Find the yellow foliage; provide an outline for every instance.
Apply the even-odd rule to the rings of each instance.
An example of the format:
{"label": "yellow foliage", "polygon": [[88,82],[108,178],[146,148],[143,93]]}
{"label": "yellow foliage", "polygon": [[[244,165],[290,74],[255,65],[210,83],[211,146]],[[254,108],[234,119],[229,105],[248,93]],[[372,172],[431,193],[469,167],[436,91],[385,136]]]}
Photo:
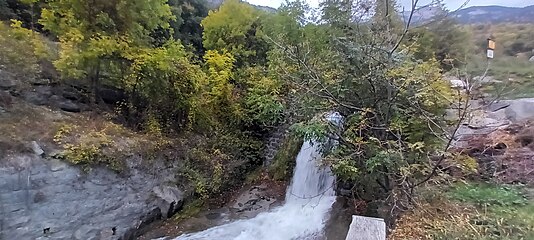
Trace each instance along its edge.
{"label": "yellow foliage", "polygon": [[52,59],[53,55],[51,47],[47,44],[41,35],[29,29],[24,28],[21,21],[12,19],[11,22],[11,27],[14,34],[13,34],[16,39],[19,40],[29,41],[33,49],[35,56],[40,59]]}

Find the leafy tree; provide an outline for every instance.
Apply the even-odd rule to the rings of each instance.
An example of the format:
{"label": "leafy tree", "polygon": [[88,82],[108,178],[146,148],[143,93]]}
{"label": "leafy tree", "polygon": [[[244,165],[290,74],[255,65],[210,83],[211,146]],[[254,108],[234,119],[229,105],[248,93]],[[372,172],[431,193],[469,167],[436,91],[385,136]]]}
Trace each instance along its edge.
{"label": "leafy tree", "polygon": [[147,128],[152,128],[161,129],[168,132],[186,127],[189,123],[189,116],[194,109],[192,110],[194,98],[197,93],[198,84],[206,77],[199,67],[191,63],[189,54],[185,50],[184,46],[178,42],[174,41],[169,41],[162,46],[157,48],[137,48],[129,49],[124,53],[124,57],[131,63],[128,68],[124,83],[125,90],[129,92],[132,97],[130,103],[124,110],[128,118],[129,122],[139,122],[148,124]]}
{"label": "leafy tree", "polygon": [[471,49],[471,46],[468,33],[457,24],[456,21],[449,16],[450,13],[446,10],[444,4],[439,1],[432,5],[438,13],[430,23],[412,30],[406,39],[408,40],[417,42],[417,46],[415,56],[421,59],[428,60],[435,58],[439,61],[442,68],[447,71],[464,65],[468,54]]}
{"label": "leafy tree", "polygon": [[12,19],[17,20],[22,22],[22,26],[34,30],[41,30],[41,26],[37,23],[38,18],[39,20],[41,5],[42,5],[41,1],[37,0],[0,0],[0,20],[6,21]]}
{"label": "leafy tree", "polygon": [[247,69],[247,90],[243,100],[244,118],[247,125],[252,126],[258,126],[262,128],[267,128],[276,126],[282,122],[284,110],[284,104],[281,93],[282,89],[282,82],[272,77],[265,76],[264,71],[261,67]]}
{"label": "leafy tree", "polygon": [[[57,69],[67,78],[79,78],[86,79],[91,83],[96,102],[98,99],[98,90],[104,70],[112,72],[113,68],[118,69],[121,62],[121,53],[130,48],[149,46],[150,40],[150,33],[157,28],[165,28],[169,26],[169,21],[172,17],[169,5],[164,0],[150,1],[136,0],[132,1],[120,0],[105,1],[101,0],[90,1],[76,0],[51,0],[42,11],[42,15],[39,21],[45,29],[58,36],[61,44],[60,57],[54,63]],[[103,69],[106,65],[108,69]]]}
{"label": "leafy tree", "polygon": [[170,25],[173,30],[174,39],[180,39],[184,45],[191,45],[197,54],[203,53],[202,36],[202,30],[201,22],[208,14],[208,10],[204,1],[200,0],[170,0],[168,3],[171,7],[175,19],[171,21]]}
{"label": "leafy tree", "polygon": [[253,65],[257,63],[263,63],[268,46],[264,39],[259,36],[260,32],[261,20],[263,17],[263,13],[252,6],[239,0],[226,0],[217,11],[210,11],[209,15],[201,22],[204,29],[203,40],[204,47],[208,50],[226,50],[235,57],[237,66],[249,65]]}
{"label": "leafy tree", "polygon": [[4,20],[2,21],[8,20],[14,18],[15,14],[14,15],[13,11],[9,6],[7,2],[7,0],[0,0],[0,20]]}
{"label": "leafy tree", "polygon": [[[399,29],[387,19],[375,17],[370,21],[352,21],[370,15],[368,7],[357,5],[355,1],[325,1],[323,5],[324,13],[319,21],[324,24],[316,25],[312,24],[300,25],[293,31],[301,38],[292,38],[283,34],[273,39],[278,47],[270,53],[270,69],[281,79],[286,79],[298,98],[296,111],[302,121],[294,127],[303,136],[310,138],[325,138],[332,137],[339,142],[339,146],[327,154],[327,159],[340,180],[355,183],[354,192],[360,197],[369,200],[394,196],[389,199],[402,200],[409,199],[411,190],[423,180],[430,170],[429,152],[436,152],[443,147],[444,128],[447,124],[442,117],[445,109],[452,100],[452,93],[448,84],[442,77],[438,62],[430,58],[425,61],[419,60],[412,55],[414,51],[412,46],[402,44],[404,36],[403,26]],[[320,116],[329,111],[337,111],[345,117],[343,128],[337,128]],[[306,17],[296,8],[288,10],[301,18]],[[381,26],[388,26],[392,31],[384,31]]]}

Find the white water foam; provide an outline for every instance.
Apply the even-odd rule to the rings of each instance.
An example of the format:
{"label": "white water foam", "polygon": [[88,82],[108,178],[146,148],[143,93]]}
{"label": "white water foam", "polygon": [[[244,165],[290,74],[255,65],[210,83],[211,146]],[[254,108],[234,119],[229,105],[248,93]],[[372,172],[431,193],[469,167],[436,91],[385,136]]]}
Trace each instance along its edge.
{"label": "white water foam", "polygon": [[305,142],[302,147],[297,157],[297,162],[294,175],[290,186],[286,195],[286,204],[269,212],[262,213],[254,218],[246,220],[239,220],[228,224],[215,227],[197,233],[182,235],[175,240],[271,240],[301,240],[318,239],[323,235],[325,224],[328,219],[330,210],[335,200],[335,193],[333,188],[335,179],[328,167],[323,167],[319,166],[321,157],[318,144],[312,144],[312,142]]}

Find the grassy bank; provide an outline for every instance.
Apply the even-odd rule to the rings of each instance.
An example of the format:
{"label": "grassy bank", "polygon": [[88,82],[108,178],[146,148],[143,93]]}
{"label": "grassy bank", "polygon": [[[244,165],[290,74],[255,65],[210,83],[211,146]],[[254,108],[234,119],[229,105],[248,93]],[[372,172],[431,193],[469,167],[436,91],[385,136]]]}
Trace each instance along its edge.
{"label": "grassy bank", "polygon": [[[486,84],[483,86],[482,91],[490,94],[496,96],[498,95],[505,99],[530,98],[534,97],[534,63],[530,62],[525,59],[506,56],[501,56],[491,61],[488,75],[495,80],[495,82]],[[486,67],[486,59],[476,59],[467,67],[470,75],[475,76],[482,75]]]}
{"label": "grassy bank", "polygon": [[505,239],[509,240],[534,239],[534,202],[529,195],[529,188],[523,186],[501,185],[482,183],[458,183],[444,188],[433,187],[425,189],[422,195],[421,201],[417,208],[405,215],[399,220],[398,225],[389,238],[393,240],[406,239],[458,239],[481,240]]}

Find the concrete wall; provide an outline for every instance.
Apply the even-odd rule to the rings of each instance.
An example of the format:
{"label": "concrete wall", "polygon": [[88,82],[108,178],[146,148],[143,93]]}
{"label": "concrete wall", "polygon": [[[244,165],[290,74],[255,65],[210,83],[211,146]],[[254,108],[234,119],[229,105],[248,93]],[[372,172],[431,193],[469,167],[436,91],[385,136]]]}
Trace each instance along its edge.
{"label": "concrete wall", "polygon": [[352,222],[349,228],[349,231],[346,240],[386,240],[386,227],[385,223],[383,219],[365,217],[357,216],[353,216]]}

